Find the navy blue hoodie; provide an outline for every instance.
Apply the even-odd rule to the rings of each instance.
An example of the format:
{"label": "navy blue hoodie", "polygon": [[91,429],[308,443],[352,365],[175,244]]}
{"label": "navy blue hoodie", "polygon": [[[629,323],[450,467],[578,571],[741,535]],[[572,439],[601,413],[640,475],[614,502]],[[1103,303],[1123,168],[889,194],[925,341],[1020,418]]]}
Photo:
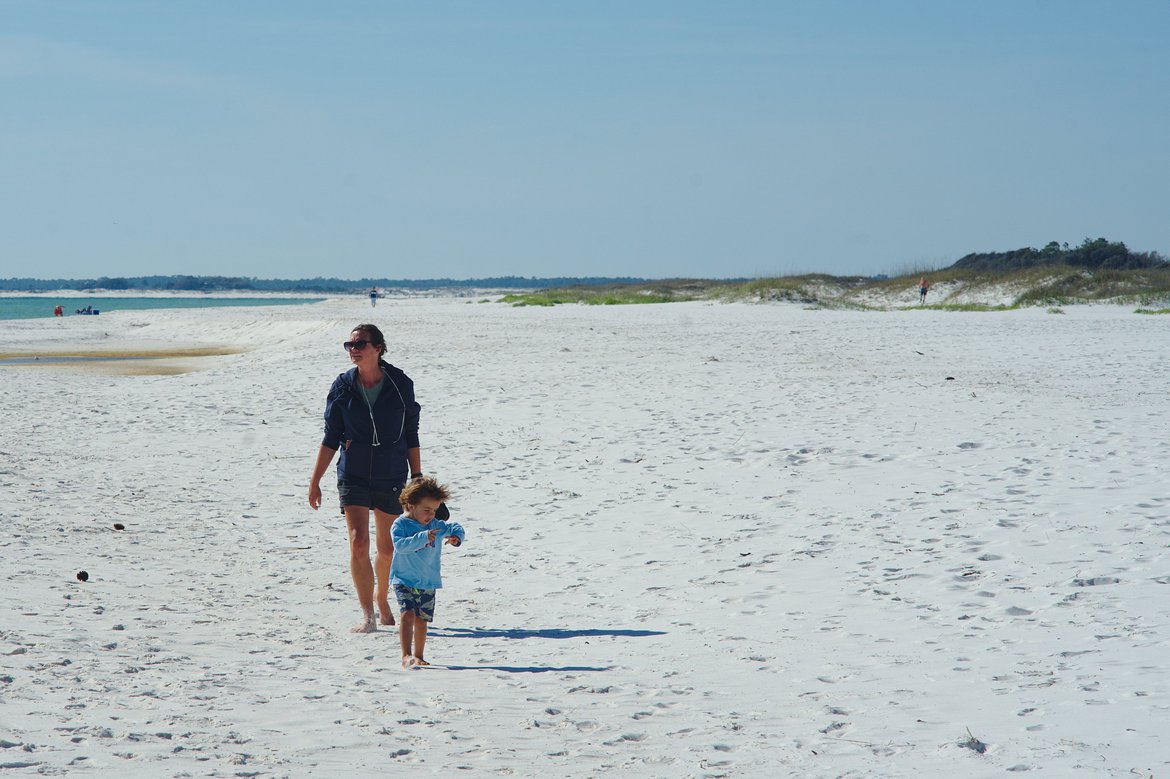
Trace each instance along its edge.
{"label": "navy blue hoodie", "polygon": [[383,385],[371,411],[358,383],[356,367],[338,376],[331,386],[324,411],[324,434],[322,445],[341,452],[337,465],[338,481],[344,483],[382,489],[390,489],[405,484],[408,474],[407,449],[419,447],[418,430],[420,407],[415,399],[413,383],[404,372],[384,361],[380,361],[383,377]]}

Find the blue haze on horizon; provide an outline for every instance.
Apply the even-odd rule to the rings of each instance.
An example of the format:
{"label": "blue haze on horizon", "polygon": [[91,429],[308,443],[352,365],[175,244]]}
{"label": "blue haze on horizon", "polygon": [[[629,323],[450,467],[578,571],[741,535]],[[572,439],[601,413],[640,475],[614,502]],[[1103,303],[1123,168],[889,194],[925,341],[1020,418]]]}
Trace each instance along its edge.
{"label": "blue haze on horizon", "polygon": [[1137,250],[1170,253],[1167,187],[1170,163],[1170,3],[1153,0],[979,0],[829,0],[818,2],[387,2],[69,0],[5,0],[0,5],[0,140],[4,161],[0,190],[0,277],[56,278],[185,274],[288,278],[555,276],[732,277],[808,272],[867,275],[945,266],[970,251],[996,251],[1104,236]]}

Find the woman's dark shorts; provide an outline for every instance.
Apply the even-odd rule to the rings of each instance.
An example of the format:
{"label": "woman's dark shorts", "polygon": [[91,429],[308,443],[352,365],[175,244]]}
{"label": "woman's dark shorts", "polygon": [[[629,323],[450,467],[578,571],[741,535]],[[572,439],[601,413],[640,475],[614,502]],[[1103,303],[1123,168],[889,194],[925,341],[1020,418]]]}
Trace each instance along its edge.
{"label": "woman's dark shorts", "polygon": [[342,515],[347,505],[360,506],[378,510],[395,517],[399,516],[404,512],[399,502],[399,497],[401,486],[388,489],[372,489],[368,487],[338,482],[338,492]]}

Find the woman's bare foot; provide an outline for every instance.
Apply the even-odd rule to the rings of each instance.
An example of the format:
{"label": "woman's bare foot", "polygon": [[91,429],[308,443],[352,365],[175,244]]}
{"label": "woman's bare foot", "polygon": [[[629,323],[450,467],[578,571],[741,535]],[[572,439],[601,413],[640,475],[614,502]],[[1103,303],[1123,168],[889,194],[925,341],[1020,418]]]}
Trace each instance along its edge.
{"label": "woman's bare foot", "polygon": [[377,626],[373,612],[365,614],[363,622],[356,626],[350,629],[352,633],[372,633],[377,631]]}
{"label": "woman's bare foot", "polygon": [[428,666],[431,664],[422,657],[416,655],[414,659],[416,660],[416,664],[420,666]]}
{"label": "woman's bare foot", "polygon": [[392,610],[390,608],[387,601],[379,604],[378,609],[380,624],[387,626],[391,626],[395,625],[395,621]]}
{"label": "woman's bare foot", "polygon": [[420,665],[419,659],[411,655],[405,655],[402,660],[402,664],[403,668],[409,668],[414,667]]}

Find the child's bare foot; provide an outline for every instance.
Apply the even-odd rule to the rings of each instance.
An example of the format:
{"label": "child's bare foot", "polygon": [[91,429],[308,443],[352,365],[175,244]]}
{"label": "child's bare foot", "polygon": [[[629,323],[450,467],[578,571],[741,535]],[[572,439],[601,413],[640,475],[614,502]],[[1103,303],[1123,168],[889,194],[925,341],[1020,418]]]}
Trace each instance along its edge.
{"label": "child's bare foot", "polygon": [[350,629],[352,633],[372,633],[377,631],[377,626],[373,613],[365,613],[363,622],[356,626]]}
{"label": "child's bare foot", "polygon": [[391,626],[395,625],[393,613],[387,602],[379,603],[378,609],[380,625]]}
{"label": "child's bare foot", "polygon": [[417,657],[410,655],[405,655],[402,660],[402,664],[403,668],[409,668],[418,666],[421,663]]}
{"label": "child's bare foot", "polygon": [[423,666],[428,666],[431,664],[426,661],[423,657],[415,655],[416,665]]}

